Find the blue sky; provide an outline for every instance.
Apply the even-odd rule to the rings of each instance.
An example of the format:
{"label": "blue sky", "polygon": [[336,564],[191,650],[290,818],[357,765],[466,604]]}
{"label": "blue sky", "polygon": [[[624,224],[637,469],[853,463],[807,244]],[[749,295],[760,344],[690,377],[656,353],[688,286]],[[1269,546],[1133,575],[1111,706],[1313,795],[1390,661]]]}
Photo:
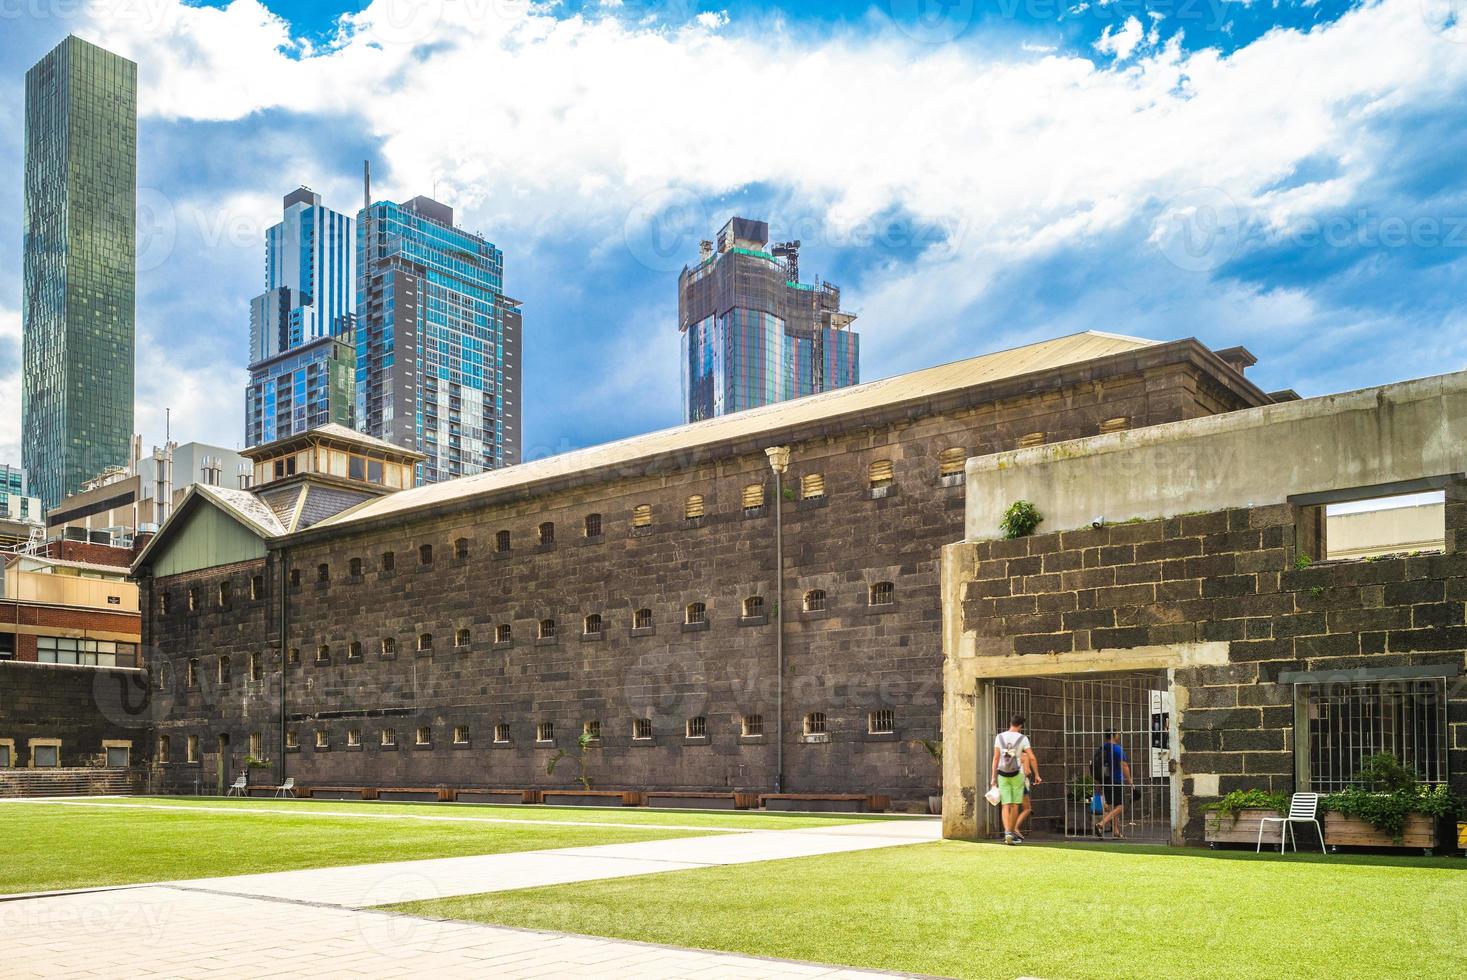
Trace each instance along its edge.
{"label": "blue sky", "polygon": [[79,14],[8,13],[0,46],[0,295],[0,459],[18,459],[22,88],[24,70],[70,30],[140,62],[139,427],[149,442],[161,441],[163,407],[173,408],[174,436],[234,445],[241,441],[247,302],[261,287],[264,229],[278,219],[280,196],[305,182],[343,211],[359,206],[361,159],[372,158],[377,196],[403,198],[434,191],[506,253],[506,290],[526,304],[526,454],[530,457],[678,423],[675,272],[731,213],[771,219],[777,236],[804,240],[803,270],[840,284],[861,332],[867,380],[1084,328],[1253,349],[1259,385],[1316,394],[1462,368],[1467,346],[1461,298],[1467,279],[1467,29],[1453,0],[1300,3],[909,0],[794,2],[411,0],[345,6],[134,0],[81,5]]}

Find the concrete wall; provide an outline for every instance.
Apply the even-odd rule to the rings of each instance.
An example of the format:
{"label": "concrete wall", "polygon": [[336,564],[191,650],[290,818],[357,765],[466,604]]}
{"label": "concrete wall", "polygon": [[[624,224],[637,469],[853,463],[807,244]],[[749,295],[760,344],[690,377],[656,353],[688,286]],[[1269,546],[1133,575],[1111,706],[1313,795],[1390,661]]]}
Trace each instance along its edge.
{"label": "concrete wall", "polygon": [[1312,493],[1434,477],[1467,471],[1467,372],[1277,405],[1003,453],[969,460],[966,540],[998,537],[1001,514],[1017,499],[1033,502],[1044,518],[1040,531],[1061,531],[1090,526],[1096,518],[1115,522],[1280,503],[1291,494]]}

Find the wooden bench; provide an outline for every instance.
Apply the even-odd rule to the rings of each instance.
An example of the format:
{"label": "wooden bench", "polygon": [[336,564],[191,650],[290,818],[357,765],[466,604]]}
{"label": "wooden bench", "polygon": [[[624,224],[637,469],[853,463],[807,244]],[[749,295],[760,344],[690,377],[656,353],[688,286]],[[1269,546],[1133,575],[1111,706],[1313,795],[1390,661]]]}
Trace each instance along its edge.
{"label": "wooden bench", "polygon": [[[301,797],[322,800],[359,800],[371,798],[366,795],[369,791],[361,786],[321,785],[305,787],[296,786],[296,796]],[[258,787],[262,790],[268,789],[267,795],[273,794],[274,787]]]}
{"label": "wooden bench", "polygon": [[635,791],[583,790],[543,790],[541,794],[543,804],[554,806],[639,806],[644,805],[644,793]]}
{"label": "wooden bench", "polygon": [[540,792],[536,790],[512,789],[465,788],[456,790],[456,801],[462,803],[536,804],[540,802]]}
{"label": "wooden bench", "polygon": [[415,802],[453,802],[455,790],[444,787],[381,787],[376,790],[376,799],[384,801]]}
{"label": "wooden bench", "polygon": [[723,810],[748,809],[757,804],[757,794],[732,792],[670,791],[649,791],[645,794],[647,807],[654,807],[693,809],[716,809]]}
{"label": "wooden bench", "polygon": [[886,812],[890,807],[890,797],[877,794],[863,794],[815,793],[809,794],[780,793],[776,794],[761,794],[758,799],[764,809],[777,812],[842,812],[871,813]]}

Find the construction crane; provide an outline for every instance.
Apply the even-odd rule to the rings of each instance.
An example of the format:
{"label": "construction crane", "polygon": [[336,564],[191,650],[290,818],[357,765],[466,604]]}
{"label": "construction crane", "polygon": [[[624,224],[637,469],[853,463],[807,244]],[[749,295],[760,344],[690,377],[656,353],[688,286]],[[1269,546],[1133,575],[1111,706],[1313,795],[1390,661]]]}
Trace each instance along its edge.
{"label": "construction crane", "polygon": [[801,246],[801,240],[795,240],[775,244],[771,249],[771,254],[775,257],[784,260],[788,271],[789,281],[799,283],[799,250]]}

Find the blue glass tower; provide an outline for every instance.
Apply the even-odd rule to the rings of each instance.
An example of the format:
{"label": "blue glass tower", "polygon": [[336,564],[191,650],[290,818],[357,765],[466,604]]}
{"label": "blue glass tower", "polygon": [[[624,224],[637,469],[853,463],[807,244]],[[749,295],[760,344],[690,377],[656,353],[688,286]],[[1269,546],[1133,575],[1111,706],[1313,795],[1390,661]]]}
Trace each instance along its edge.
{"label": "blue glass tower", "polygon": [[840,290],[831,283],[807,284],[799,281],[799,241],[780,244],[768,251],[768,223],[735,217],[719,232],[716,243],[705,241],[698,265],[684,268],[679,279],[679,320],[685,421],[692,422],[859,383],[859,336],[849,328],[855,316],[840,311]]}
{"label": "blue glass tower", "polygon": [[351,426],[354,412],[355,354],[352,337],[355,322],[356,258],[355,223],[352,218],[323,206],[319,195],[304,187],[285,196],[283,221],[266,231],[266,291],[250,302],[250,382],[246,394],[246,445],[253,446],[291,436],[330,422]]}
{"label": "blue glass tower", "polygon": [[419,483],[431,483],[513,464],[520,458],[521,313],[519,303],[502,293],[503,259],[501,251],[483,238],[453,226],[453,209],[423,196],[404,203],[373,202],[359,214],[360,240],[356,365],[357,429],[427,455],[419,474]]}

